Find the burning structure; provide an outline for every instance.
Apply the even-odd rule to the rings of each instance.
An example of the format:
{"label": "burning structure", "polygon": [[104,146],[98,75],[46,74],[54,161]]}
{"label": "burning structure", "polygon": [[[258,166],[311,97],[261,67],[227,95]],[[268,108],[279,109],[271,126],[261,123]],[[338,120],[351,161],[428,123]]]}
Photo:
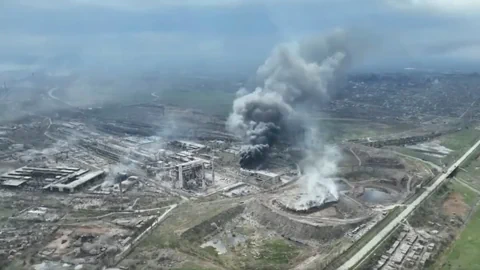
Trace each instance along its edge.
{"label": "burning structure", "polygon": [[316,207],[324,203],[330,195],[336,201],[339,196],[334,183],[328,179],[335,174],[337,169],[336,164],[339,159],[338,151],[331,147],[324,145],[315,122],[309,119],[309,111],[327,100],[334,83],[351,61],[351,49],[347,46],[349,37],[342,31],[337,31],[327,36],[307,39],[302,42],[293,44],[282,44],[275,48],[271,55],[257,71],[257,81],[260,85],[251,92],[243,88],[238,91],[238,98],[234,101],[233,110],[227,122],[227,128],[249,144],[241,149],[240,158],[240,165],[244,168],[256,168],[260,167],[274,144],[281,140],[298,146],[302,149],[304,161],[302,170],[304,175],[300,180],[301,195],[295,203],[294,208],[305,208]]}
{"label": "burning structure", "polygon": [[228,120],[227,126],[229,130],[241,137],[249,145],[242,149],[240,163],[242,167],[258,167],[266,156],[271,146],[280,139],[288,138],[290,134],[296,134],[308,125],[305,112],[309,107],[322,102],[328,97],[328,91],[332,86],[338,74],[342,72],[350,61],[350,51],[346,44],[347,37],[344,32],[339,31],[325,37],[306,40],[298,44],[283,44],[277,47],[266,61],[257,71],[257,80],[260,84],[250,93],[244,87],[238,91],[238,98],[234,101],[233,110]]}
{"label": "burning structure", "polygon": [[275,201],[284,209],[288,211],[297,212],[309,212],[318,210],[328,206],[339,201],[338,194],[332,194],[325,186],[318,183],[315,192],[310,193],[304,189],[299,186],[295,186],[294,188],[285,190]]}
{"label": "burning structure", "polygon": [[[278,46],[257,73],[257,88],[241,89],[227,124],[222,117],[203,115],[195,111],[165,106],[166,112],[154,105],[109,106],[87,110],[65,107],[66,114],[53,112],[12,125],[0,126],[0,160],[0,179],[2,211],[0,218],[5,231],[0,236],[0,265],[21,262],[48,260],[71,264],[71,268],[92,268],[116,266],[127,269],[154,265],[158,268],[185,268],[180,262],[200,261],[202,266],[229,265],[243,265],[250,269],[260,269],[266,260],[251,261],[264,251],[272,239],[306,251],[290,250],[287,255],[298,254],[298,258],[289,258],[293,262],[311,255],[320,260],[335,258],[331,250],[342,251],[380,220],[389,209],[404,202],[408,195],[420,191],[423,183],[434,172],[419,162],[400,158],[369,139],[350,142],[344,140],[335,147],[326,145],[321,130],[317,126],[317,113],[328,113],[334,118],[348,116],[347,126],[354,122],[369,129],[374,125],[351,120],[351,114],[339,116],[322,104],[330,95],[336,80],[350,62],[351,52],[344,32],[336,32],[326,37]],[[151,245],[137,244],[149,235],[166,236],[175,246],[166,245],[161,249]],[[199,248],[220,246],[225,243],[226,256],[206,256]],[[345,138],[343,132],[355,130],[354,138],[365,135],[358,129],[336,128],[330,135]],[[356,106],[350,97],[344,102],[334,100],[325,105]],[[71,195],[49,192],[41,192],[42,188],[81,193]],[[294,269],[293,265],[270,265],[276,269]],[[366,94],[363,99],[352,99],[359,104],[371,97]],[[208,78],[203,78],[199,83],[207,88]],[[391,105],[374,105],[378,111]],[[107,175],[105,181],[95,181],[103,176],[103,170]],[[381,131],[387,130],[386,123],[381,121]],[[198,89],[195,84],[184,87]],[[358,88],[365,85],[357,80]],[[80,188],[91,183],[93,187]],[[302,263],[298,268],[308,268]]]}

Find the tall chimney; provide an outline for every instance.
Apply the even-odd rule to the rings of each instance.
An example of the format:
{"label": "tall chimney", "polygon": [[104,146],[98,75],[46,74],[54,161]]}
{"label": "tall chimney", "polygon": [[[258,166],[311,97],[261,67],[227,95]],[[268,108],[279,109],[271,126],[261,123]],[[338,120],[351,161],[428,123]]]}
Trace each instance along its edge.
{"label": "tall chimney", "polygon": [[176,179],[180,182],[179,184],[179,188],[183,188],[183,167],[181,163],[178,168],[178,179]]}
{"label": "tall chimney", "polygon": [[215,180],[215,175],[214,166],[214,162],[213,153],[211,156],[211,162],[212,178],[212,185],[214,184]]}

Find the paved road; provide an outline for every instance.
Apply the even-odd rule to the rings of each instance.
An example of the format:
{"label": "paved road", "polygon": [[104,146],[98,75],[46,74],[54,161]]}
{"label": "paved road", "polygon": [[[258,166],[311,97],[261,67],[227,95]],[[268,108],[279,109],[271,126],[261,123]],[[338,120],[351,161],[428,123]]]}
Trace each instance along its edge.
{"label": "paved road", "polygon": [[480,139],[476,144],[469,149],[466,153],[451,166],[450,166],[446,172],[441,174],[437,180],[430,186],[426,188],[424,192],[414,201],[409,205],[393,220],[387,225],[372,239],[356,253],[356,254],[340,267],[337,269],[342,270],[346,270],[351,269],[360,262],[373,251],[375,247],[376,247],[407,217],[426,199],[439,187],[456,168],[460,166],[461,163],[477,149],[480,144]]}

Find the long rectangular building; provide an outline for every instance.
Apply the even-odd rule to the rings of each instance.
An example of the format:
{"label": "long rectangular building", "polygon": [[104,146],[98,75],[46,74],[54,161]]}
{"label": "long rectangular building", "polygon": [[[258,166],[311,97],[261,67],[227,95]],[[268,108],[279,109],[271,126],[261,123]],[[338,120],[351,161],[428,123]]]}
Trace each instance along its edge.
{"label": "long rectangular building", "polygon": [[42,188],[45,190],[50,190],[75,192],[79,188],[90,182],[94,181],[104,176],[105,172],[103,171],[89,171],[88,169],[84,169],[67,167],[41,168],[26,166],[1,175],[0,176],[0,185],[7,187],[20,187],[25,185],[37,188]]}
{"label": "long rectangular building", "polygon": [[72,181],[70,181],[66,183],[58,183],[50,184],[44,187],[44,189],[48,189],[52,191],[56,190],[61,192],[65,191],[72,192],[70,193],[75,192],[75,190],[85,185],[90,182],[94,181],[104,176],[105,172],[100,170],[98,171],[91,171],[84,174],[80,176],[76,179]]}

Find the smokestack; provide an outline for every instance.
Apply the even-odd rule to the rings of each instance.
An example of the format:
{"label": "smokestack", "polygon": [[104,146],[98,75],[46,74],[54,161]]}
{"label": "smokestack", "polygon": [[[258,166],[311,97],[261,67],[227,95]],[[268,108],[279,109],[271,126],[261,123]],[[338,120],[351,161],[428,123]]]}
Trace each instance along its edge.
{"label": "smokestack", "polygon": [[215,177],[214,162],[214,158],[212,153],[211,158],[211,162],[212,178],[212,186],[215,182]]}
{"label": "smokestack", "polygon": [[178,168],[178,174],[179,188],[181,188],[182,190],[183,186],[183,166],[180,164]]}

